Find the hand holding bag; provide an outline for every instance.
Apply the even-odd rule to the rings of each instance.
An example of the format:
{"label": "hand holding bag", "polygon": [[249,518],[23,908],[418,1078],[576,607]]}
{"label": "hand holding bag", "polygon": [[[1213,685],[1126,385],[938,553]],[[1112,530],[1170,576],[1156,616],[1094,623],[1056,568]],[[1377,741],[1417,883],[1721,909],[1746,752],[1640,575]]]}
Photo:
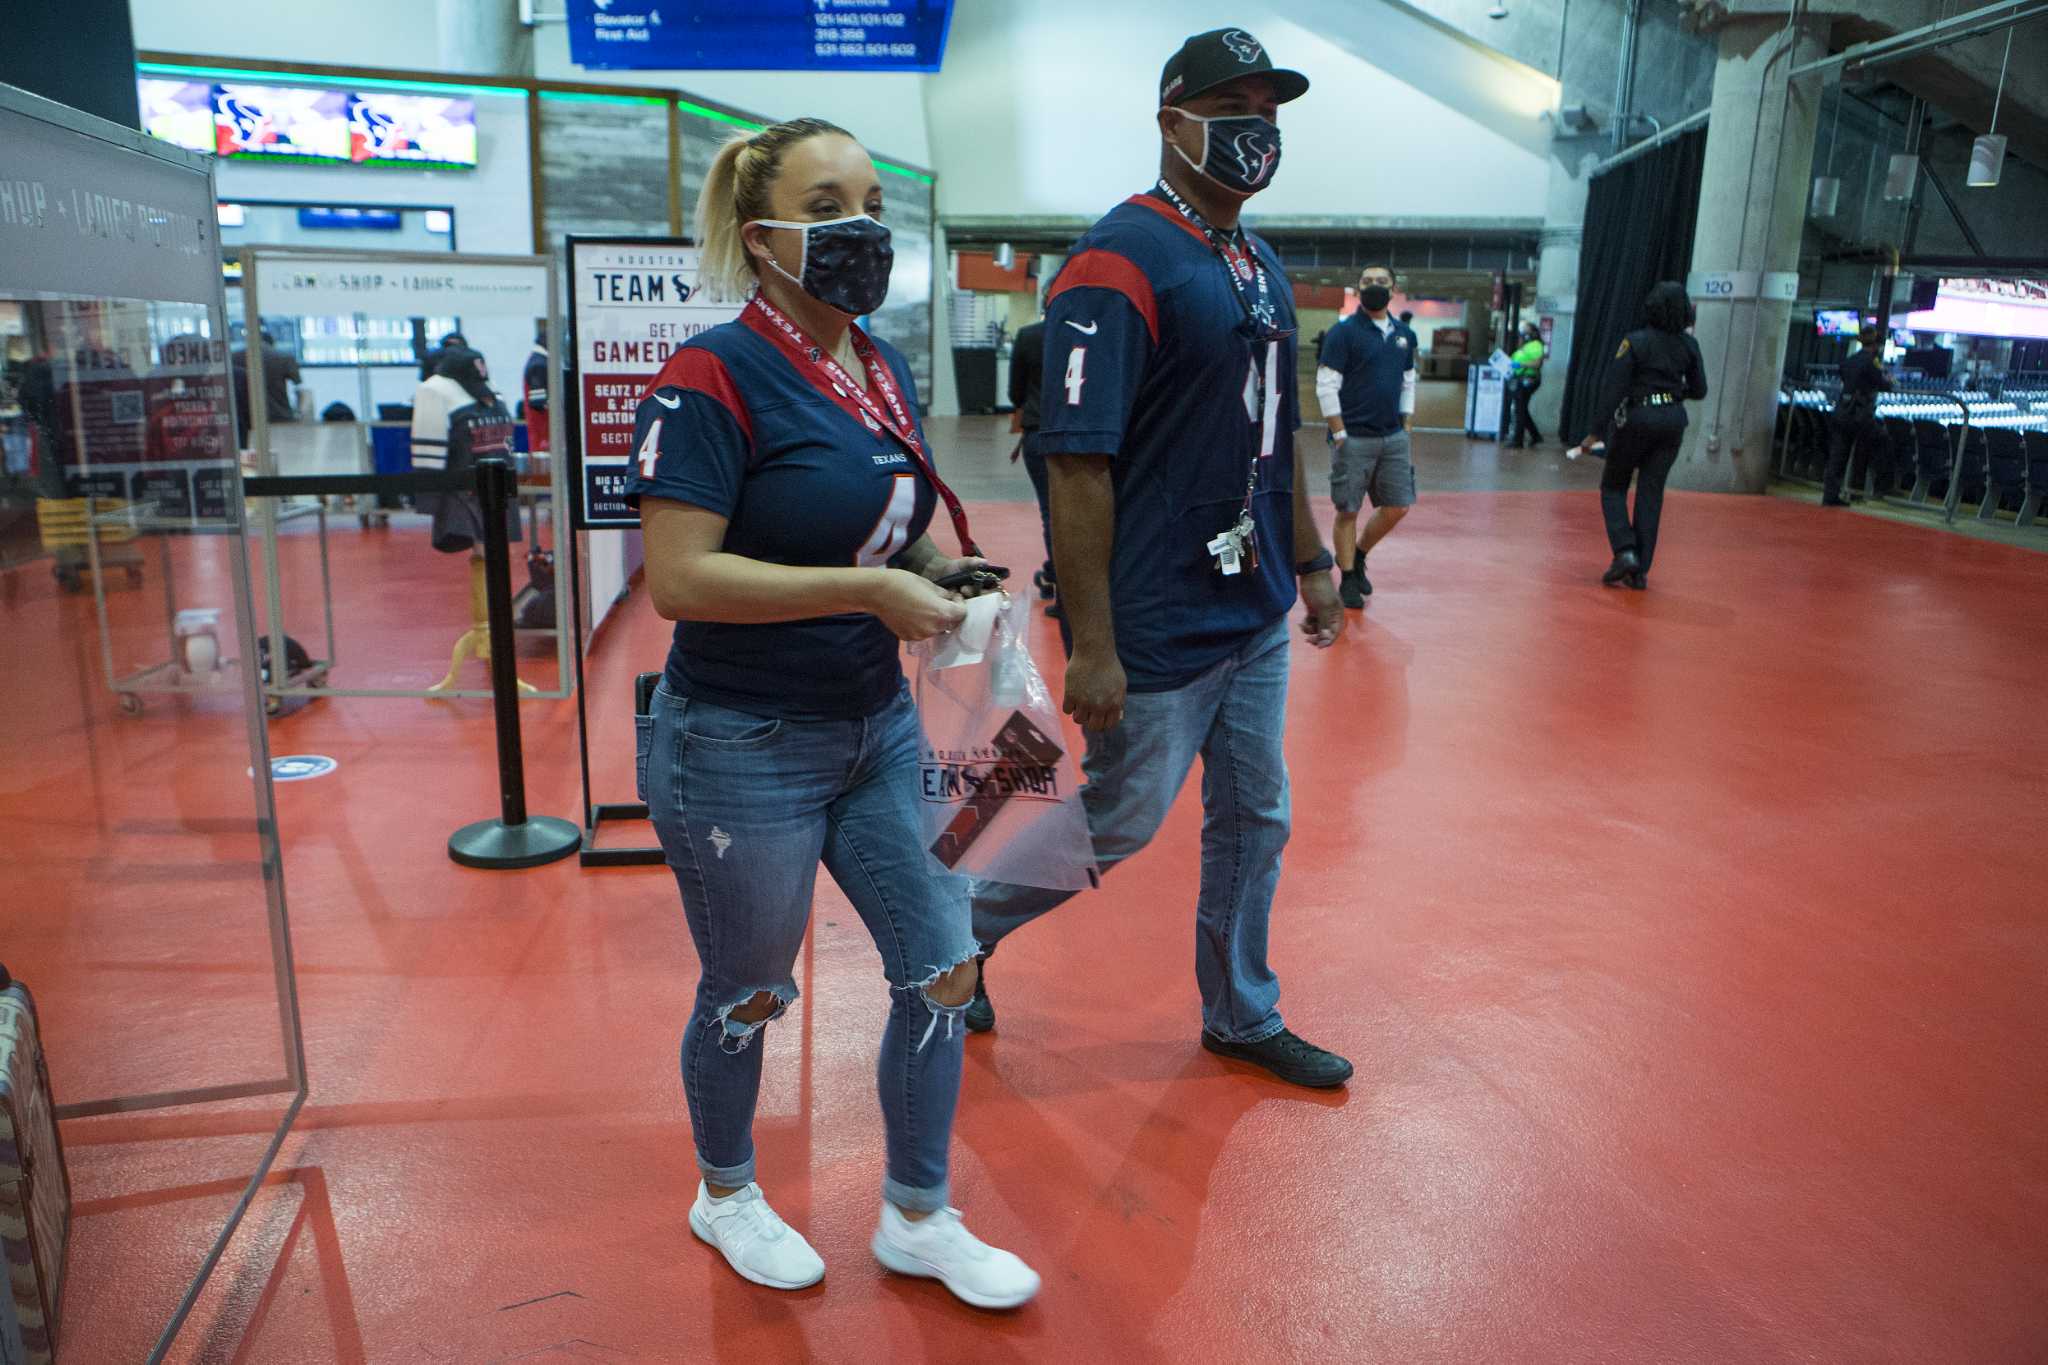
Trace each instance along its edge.
{"label": "hand holding bag", "polygon": [[1080,791],[1079,765],[1067,745],[1059,711],[1028,650],[1030,604],[1024,596],[1001,592],[972,599],[969,620],[953,632],[910,646],[917,660],[916,700],[925,733],[920,779],[928,857],[941,869],[986,880],[1066,890],[1084,889],[1097,884],[1097,868]]}

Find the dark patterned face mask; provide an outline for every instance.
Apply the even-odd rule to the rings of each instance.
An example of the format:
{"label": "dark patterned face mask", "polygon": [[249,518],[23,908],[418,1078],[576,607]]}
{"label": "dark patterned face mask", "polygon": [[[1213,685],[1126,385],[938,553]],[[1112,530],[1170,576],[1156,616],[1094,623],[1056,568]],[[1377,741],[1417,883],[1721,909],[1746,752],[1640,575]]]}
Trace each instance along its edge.
{"label": "dark patterned face mask", "polygon": [[881,307],[886,298],[893,259],[890,229],[869,216],[862,214],[824,222],[795,222],[779,220],[758,220],[748,225],[802,231],[804,246],[799,272],[792,275],[771,258],[769,264],[811,296],[849,317],[868,316]]}
{"label": "dark patterned face mask", "polygon": [[1204,155],[1199,162],[1174,144],[1175,149],[1189,165],[1236,194],[1250,196],[1268,186],[1281,160],[1281,137],[1278,125],[1260,115],[1203,117],[1182,111],[1183,117],[1204,126]]}

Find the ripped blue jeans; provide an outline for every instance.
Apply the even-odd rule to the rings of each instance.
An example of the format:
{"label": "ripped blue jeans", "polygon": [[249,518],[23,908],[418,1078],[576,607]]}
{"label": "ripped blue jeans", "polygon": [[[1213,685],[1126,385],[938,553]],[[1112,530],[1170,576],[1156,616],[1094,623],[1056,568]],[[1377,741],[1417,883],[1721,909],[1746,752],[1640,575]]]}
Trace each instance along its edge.
{"label": "ripped blue jeans", "polygon": [[859,721],[803,721],[766,718],[678,697],[662,686],[637,728],[637,780],[677,883],[702,969],[691,1019],[681,1045],[681,1071],[701,1172],[712,1185],[740,1187],[755,1179],[753,1123],[761,1082],[764,1026],[731,1019],[732,1011],[765,991],[776,999],[776,1018],[798,997],[792,972],[809,919],[821,860],[864,921],[881,954],[892,1001],[877,1067],[886,1142],[885,1198],[910,1211],[933,1211],[948,1203],[948,1152],[963,1063],[962,1009],[936,1003],[924,989],[974,955],[967,881],[934,871],[925,854],[919,795],[920,724],[907,687],[884,709]]}

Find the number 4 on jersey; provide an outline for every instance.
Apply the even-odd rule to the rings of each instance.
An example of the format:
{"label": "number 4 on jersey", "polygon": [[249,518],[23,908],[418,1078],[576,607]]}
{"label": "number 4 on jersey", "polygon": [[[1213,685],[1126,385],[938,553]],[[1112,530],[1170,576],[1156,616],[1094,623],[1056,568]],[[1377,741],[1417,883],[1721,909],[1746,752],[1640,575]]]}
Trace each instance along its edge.
{"label": "number 4 on jersey", "polygon": [[660,453],[659,442],[664,418],[656,418],[651,424],[637,454],[643,478],[651,480],[655,477],[656,467]]}
{"label": "number 4 on jersey", "polygon": [[1085,380],[1084,369],[1086,346],[1076,346],[1070,351],[1064,378],[1068,406],[1078,406],[1081,402],[1082,391]]}

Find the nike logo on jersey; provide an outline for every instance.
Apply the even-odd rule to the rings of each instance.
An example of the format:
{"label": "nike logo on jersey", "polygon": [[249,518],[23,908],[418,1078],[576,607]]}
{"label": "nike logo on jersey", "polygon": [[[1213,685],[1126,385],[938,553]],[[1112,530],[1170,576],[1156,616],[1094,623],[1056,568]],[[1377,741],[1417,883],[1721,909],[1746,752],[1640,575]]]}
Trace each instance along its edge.
{"label": "nike logo on jersey", "polygon": [[672,410],[680,408],[680,398],[657,392],[653,396],[657,402]]}
{"label": "nike logo on jersey", "polygon": [[1099,329],[1099,323],[1090,321],[1086,326],[1071,320],[1066,320],[1066,324],[1085,335],[1095,335]]}

